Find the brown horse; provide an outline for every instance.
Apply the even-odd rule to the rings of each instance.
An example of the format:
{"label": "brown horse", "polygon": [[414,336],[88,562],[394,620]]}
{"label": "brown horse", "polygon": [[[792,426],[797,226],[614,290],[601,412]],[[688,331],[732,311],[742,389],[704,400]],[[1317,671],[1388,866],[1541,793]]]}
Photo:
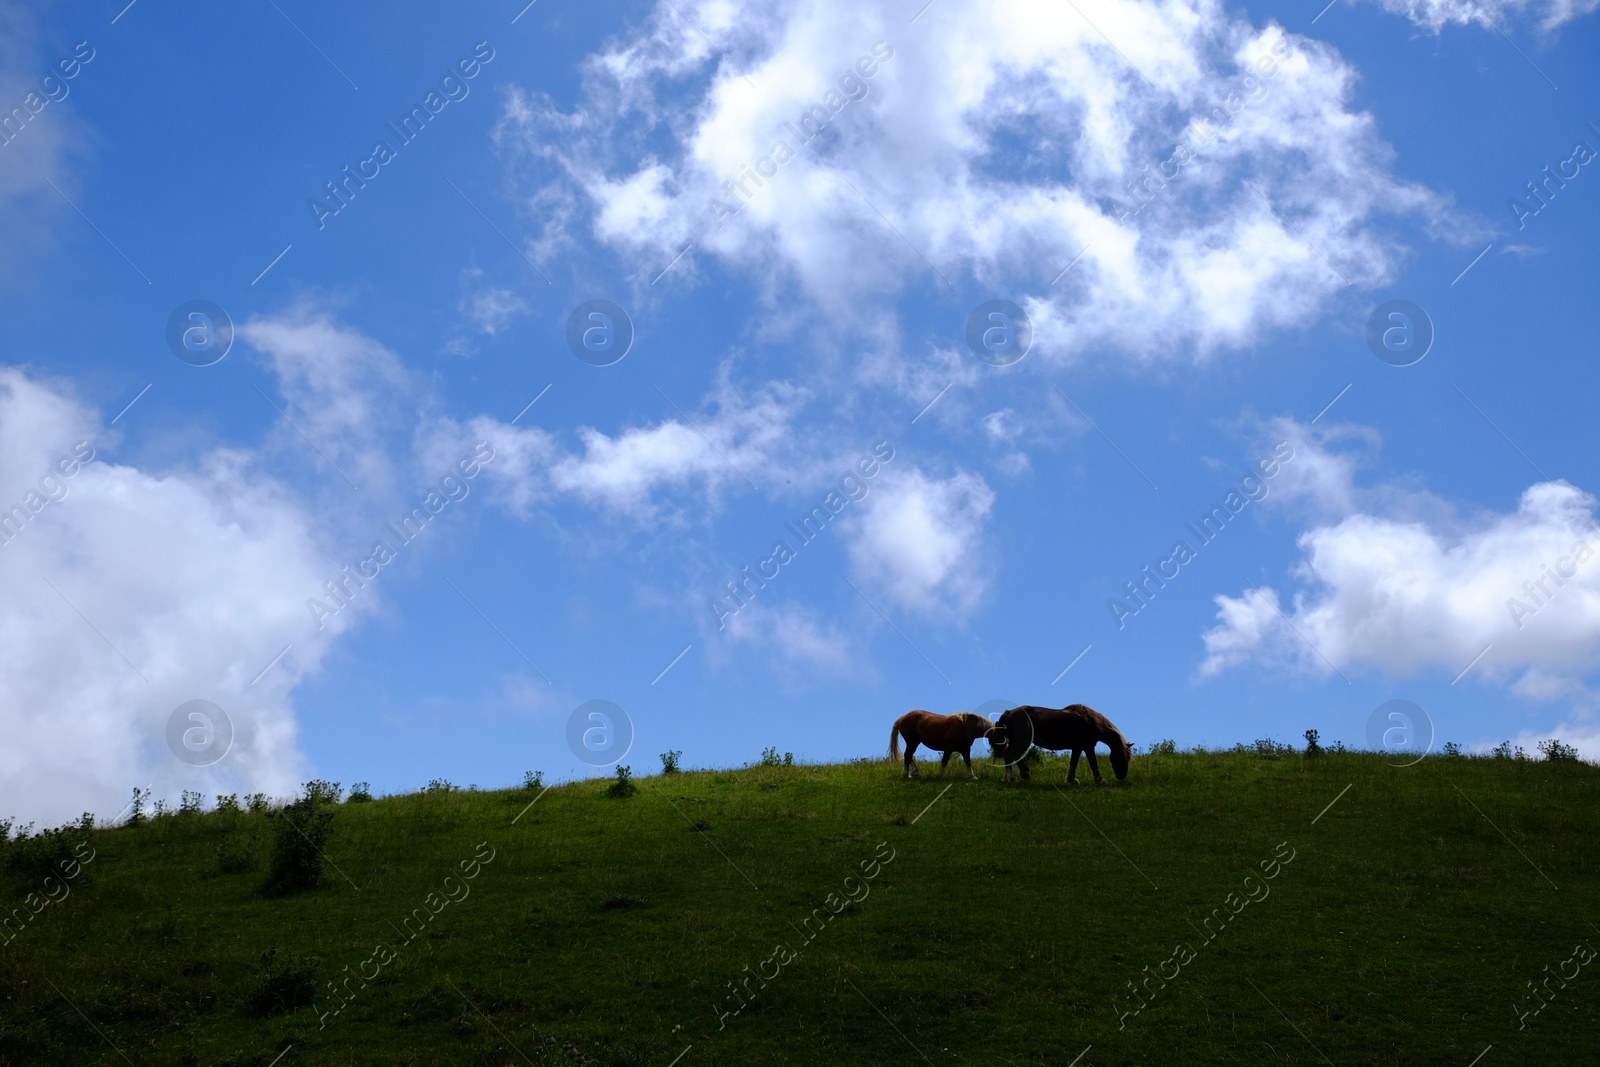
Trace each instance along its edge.
{"label": "brown horse", "polygon": [[898,718],[892,727],[889,754],[891,760],[900,758],[900,739],[905,738],[906,750],[904,755],[905,779],[919,774],[912,756],[920,744],[943,753],[940,774],[942,778],[952,756],[959,752],[971,777],[976,778],[972,770],[970,751],[974,741],[987,735],[996,726],[991,720],[971,712],[960,712],[950,715],[940,715],[921,710],[914,710]]}
{"label": "brown horse", "polygon": [[1118,781],[1125,780],[1132,752],[1131,746],[1116,727],[1103,715],[1084,705],[1076,704],[1058,710],[1032,706],[1021,706],[1004,712],[988,738],[995,754],[1006,761],[1005,780],[1011,780],[1013,766],[1019,766],[1023,781],[1030,777],[1026,756],[1033,745],[1052,750],[1072,750],[1067,784],[1077,785],[1076,772],[1080,755],[1086,754],[1097,785],[1104,783],[1097,764],[1095,744],[1102,741],[1109,747],[1112,768]]}

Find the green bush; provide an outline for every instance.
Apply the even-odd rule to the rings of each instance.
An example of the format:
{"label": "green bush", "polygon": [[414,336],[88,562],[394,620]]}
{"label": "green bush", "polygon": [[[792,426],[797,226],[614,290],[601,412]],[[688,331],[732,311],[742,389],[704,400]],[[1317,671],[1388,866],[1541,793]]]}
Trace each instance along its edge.
{"label": "green bush", "polygon": [[1538,743],[1537,748],[1544,756],[1547,761],[1577,761],[1579,757],[1575,747],[1564,743],[1556,739],[1549,739]]}
{"label": "green bush", "polygon": [[606,796],[613,798],[625,798],[633,796],[637,791],[637,787],[632,781],[631,766],[618,765],[615,770],[616,780],[607,788]]}
{"label": "green bush", "polygon": [[679,772],[679,759],[682,754],[681,750],[670,750],[659,755],[663,765],[662,774],[673,774]]}
{"label": "green bush", "polygon": [[371,802],[373,797],[370,791],[370,782],[357,782],[352,785],[348,799],[351,803]]}
{"label": "green bush", "polygon": [[282,896],[317,888],[322,884],[324,859],[323,847],[331,834],[333,814],[322,810],[318,795],[308,792],[307,796],[267,813],[273,824],[273,845],[267,878],[262,887],[263,895]]}

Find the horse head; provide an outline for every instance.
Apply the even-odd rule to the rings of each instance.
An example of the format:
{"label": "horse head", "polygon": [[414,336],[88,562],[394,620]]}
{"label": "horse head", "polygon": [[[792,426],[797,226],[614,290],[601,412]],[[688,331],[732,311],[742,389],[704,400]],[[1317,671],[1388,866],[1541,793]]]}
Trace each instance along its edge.
{"label": "horse head", "polygon": [[1115,777],[1119,782],[1125,780],[1127,774],[1132,753],[1132,746],[1124,739],[1119,734],[1115,740],[1107,742],[1110,749],[1110,760]]}

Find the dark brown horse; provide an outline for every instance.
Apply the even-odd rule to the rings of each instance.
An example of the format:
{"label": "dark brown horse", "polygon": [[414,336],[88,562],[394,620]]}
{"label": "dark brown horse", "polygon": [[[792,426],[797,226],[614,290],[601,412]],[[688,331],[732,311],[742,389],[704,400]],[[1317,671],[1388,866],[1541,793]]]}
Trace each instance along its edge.
{"label": "dark brown horse", "polygon": [[1104,784],[1094,750],[1098,741],[1109,747],[1112,769],[1118,781],[1125,780],[1131,756],[1131,746],[1116,727],[1103,715],[1084,705],[1075,704],[1059,710],[1032,706],[1021,706],[1004,712],[988,738],[995,754],[1006,761],[1006,780],[1010,780],[1013,766],[1019,767],[1023,781],[1030,777],[1026,756],[1032,745],[1051,750],[1072,750],[1067,784],[1077,785],[1076,772],[1080,755],[1085,753],[1097,784]]}
{"label": "dark brown horse", "polygon": [[914,710],[897,719],[892,727],[889,753],[891,760],[900,758],[900,741],[903,736],[906,743],[904,758],[906,779],[918,774],[913,755],[920,744],[943,753],[940,774],[941,778],[952,756],[959,752],[971,777],[976,778],[970,759],[970,751],[974,741],[987,735],[996,726],[991,720],[971,712],[960,712],[950,715],[940,715],[921,710]]}

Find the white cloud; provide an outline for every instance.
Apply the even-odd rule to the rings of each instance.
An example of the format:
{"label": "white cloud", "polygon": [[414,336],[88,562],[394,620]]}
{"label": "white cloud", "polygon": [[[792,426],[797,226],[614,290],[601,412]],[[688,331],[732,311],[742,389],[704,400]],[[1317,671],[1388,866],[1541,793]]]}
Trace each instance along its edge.
{"label": "white cloud", "polygon": [[[1328,45],[1229,16],[1216,0],[1119,0],[1096,7],[1093,27],[1070,7],[1025,0],[939,7],[910,28],[898,3],[831,0],[734,20],[724,2],[659,6],[645,26],[590,60],[580,105],[569,115],[522,92],[509,96],[498,136],[531,165],[541,197],[559,186],[568,205],[587,204],[586,215],[565,212],[553,227],[584,226],[652,278],[691,242],[695,250],[666,277],[681,285],[705,256],[756,277],[775,302],[788,302],[795,285],[851,323],[876,313],[873,299],[940,272],[1016,291],[1035,323],[1035,346],[1045,360],[1111,347],[1132,360],[1155,360],[1248,345],[1264,331],[1313,319],[1347,282],[1372,287],[1392,276],[1403,252],[1376,226],[1381,215],[1444,217],[1440,198],[1387,172],[1393,156],[1369,114],[1348,109],[1355,73]],[[1149,182],[1154,198],[1122,225],[1113,198],[1132,202],[1129,185],[1156,173],[1178,145],[1205,140],[1194,159]],[[791,129],[818,103],[825,103],[826,132],[805,144]],[[741,205],[719,227],[714,201]],[[797,155],[780,166],[773,149],[780,139]],[[1084,256],[1058,285],[1050,280],[1081,252]],[[714,53],[685,20],[713,35]],[[543,243],[575,239],[550,229]],[[769,172],[758,186],[746,166]],[[1201,124],[1216,113],[1214,137]]]}
{"label": "white cloud", "polygon": [[[94,142],[93,132],[79,120],[74,106],[68,104],[81,85],[100,77],[92,46],[83,53],[92,57],[87,65],[78,61],[71,46],[51,54],[43,45],[35,11],[29,5],[0,1],[0,120],[6,120],[0,130],[0,215],[8,235],[3,267],[12,270],[28,260],[29,247],[52,239],[46,221],[73,210],[49,187],[51,182],[73,196],[71,165],[83,157]],[[62,79],[56,62],[67,61],[75,76]]]}
{"label": "white cloud", "polygon": [[383,441],[385,435],[416,420],[416,410],[429,400],[394,353],[363,333],[339,324],[324,310],[309,302],[302,302],[274,316],[256,316],[238,327],[239,337],[266,357],[284,399],[284,412],[291,425],[279,426],[274,433],[284,449],[306,456],[308,447],[321,454],[311,462],[330,463],[362,491],[383,494],[394,487],[395,468]]}
{"label": "white cloud", "polygon": [[624,429],[613,436],[591,427],[579,431],[584,451],[564,456],[553,463],[549,475],[552,486],[590,502],[646,519],[659,509],[653,495],[660,488],[678,488],[698,482],[712,500],[727,485],[746,489],[771,472],[788,453],[791,424],[806,396],[785,383],[773,383],[751,398],[743,397],[724,376],[714,393],[718,409],[710,414],[667,419],[650,426]]}
{"label": "white cloud", "polygon": [[[114,436],[61,386],[0,368],[0,489],[5,507],[19,501],[80,440],[97,450],[96,458],[59,483],[66,496],[43,506],[0,550],[0,578],[9,606],[0,623],[0,804],[0,812],[25,820],[59,821],[86,808],[108,817],[122,808],[134,786],[151,785],[170,800],[184,787],[211,793],[246,788],[281,794],[292,791],[304,769],[288,694],[301,678],[317,668],[326,647],[310,630],[304,599],[331,572],[316,544],[311,518],[272,481],[246,469],[242,453],[216,450],[192,468],[154,473],[110,461]],[[237,732],[232,752],[214,767],[200,771],[178,762],[165,746],[166,720],[178,705],[192,699],[212,700],[229,714]],[[295,648],[254,686],[251,679],[290,641]]]}
{"label": "white cloud", "polygon": [[812,613],[800,606],[789,604],[770,606],[752,603],[728,620],[727,633],[731,641],[764,655],[766,662],[788,672],[796,679],[812,678],[819,671],[830,676],[847,673],[852,667],[850,638],[838,629],[818,622]]}
{"label": "white cloud", "polygon": [[846,520],[852,570],[859,582],[886,592],[893,602],[907,610],[930,615],[968,612],[974,607],[988,586],[981,549],[983,529],[995,497],[981,476],[962,471],[941,480],[914,468],[894,470],[886,468],[859,509]]}
{"label": "white cloud", "polygon": [[1594,11],[1600,0],[1378,0],[1384,9],[1407,18],[1415,24],[1438,34],[1446,24],[1461,25],[1474,24],[1486,30],[1504,30],[1512,20],[1531,13],[1538,19],[1540,29],[1547,33],[1574,19]]}
{"label": "white cloud", "polygon": [[1302,559],[1294,571],[1302,586],[1286,607],[1271,587],[1218,598],[1218,625],[1204,634],[1207,654],[1199,672],[1205,677],[1251,661],[1292,665],[1324,676],[1337,668],[1366,667],[1405,677],[1428,669],[1453,678],[1488,646],[1490,651],[1472,668],[1474,677],[1496,683],[1518,682],[1526,696],[1546,696],[1600,667],[1600,535],[1593,526],[1594,497],[1563,481],[1537,483],[1524,492],[1514,512],[1485,514],[1452,522],[1394,518],[1360,512],[1300,535]]}
{"label": "white cloud", "polygon": [[474,326],[479,332],[492,336],[503,330],[512,319],[528,310],[527,303],[510,290],[492,286],[473,294],[468,309],[468,314]]}

